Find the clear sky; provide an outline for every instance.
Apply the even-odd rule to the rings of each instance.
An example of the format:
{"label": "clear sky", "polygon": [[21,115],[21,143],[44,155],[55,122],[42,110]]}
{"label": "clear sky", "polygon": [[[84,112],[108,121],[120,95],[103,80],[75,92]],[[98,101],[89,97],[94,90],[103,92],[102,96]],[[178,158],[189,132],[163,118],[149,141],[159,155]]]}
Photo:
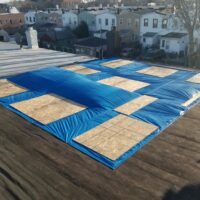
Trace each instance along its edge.
{"label": "clear sky", "polygon": [[1,3],[9,2],[11,0],[0,0],[0,4]]}

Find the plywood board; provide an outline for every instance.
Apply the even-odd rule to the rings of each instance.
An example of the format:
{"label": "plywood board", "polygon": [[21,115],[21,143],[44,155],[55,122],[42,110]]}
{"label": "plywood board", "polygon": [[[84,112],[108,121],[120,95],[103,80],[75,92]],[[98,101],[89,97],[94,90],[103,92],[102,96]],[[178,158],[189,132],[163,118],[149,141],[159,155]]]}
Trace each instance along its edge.
{"label": "plywood board", "polygon": [[87,75],[96,73],[100,72],[100,71],[92,69],[79,65],[72,65],[64,67],[64,69],[75,72],[80,74]]}
{"label": "plywood board", "polygon": [[65,117],[72,115],[85,109],[86,107],[66,99],[62,99],[61,97],[47,94],[49,95],[45,95],[28,100],[12,104],[11,106],[23,113],[36,120],[42,123],[43,124],[47,124]]}
{"label": "plywood board", "polygon": [[117,116],[98,126],[79,136],[73,139],[77,142],[99,153],[112,160],[116,160],[118,158],[153,132],[158,129],[158,127],[139,120],[128,117],[121,114]]}
{"label": "plywood board", "polygon": [[177,70],[167,68],[152,66],[153,67],[146,68],[142,70],[136,71],[139,73],[150,75],[154,76],[161,77],[161,78],[169,76],[177,72]]}
{"label": "plywood board", "polygon": [[12,83],[5,79],[1,79],[0,82],[0,98],[16,94],[21,93],[26,91],[25,89]]}
{"label": "plywood board", "polygon": [[66,66],[62,68],[70,71],[75,71],[83,69],[85,69],[85,67],[80,65],[68,65],[70,66]]}
{"label": "plywood board", "polygon": [[200,98],[200,92],[197,93],[190,99],[184,103],[182,105],[186,107],[187,107],[197,100],[198,99]]}
{"label": "plywood board", "polygon": [[200,84],[200,73],[187,80],[188,81],[193,83],[197,83]]}
{"label": "plywood board", "polygon": [[144,95],[139,97],[135,99],[133,99],[133,100],[122,105],[115,109],[117,111],[124,114],[129,115],[146,106],[154,102],[159,99],[150,96]]}
{"label": "plywood board", "polygon": [[93,74],[101,72],[100,71],[92,69],[86,68],[85,69],[77,70],[76,73],[83,74],[84,75],[88,75]]}
{"label": "plywood board", "polygon": [[108,62],[102,63],[101,65],[112,68],[116,68],[130,64],[133,64],[134,62],[129,60],[125,60],[119,59],[120,60],[116,60]]}
{"label": "plywood board", "polygon": [[123,78],[121,77],[114,76],[113,77],[104,79],[99,81],[98,82],[108,85],[113,86],[126,90],[130,92],[132,92],[136,90],[140,89],[149,85],[150,84],[139,81]]}

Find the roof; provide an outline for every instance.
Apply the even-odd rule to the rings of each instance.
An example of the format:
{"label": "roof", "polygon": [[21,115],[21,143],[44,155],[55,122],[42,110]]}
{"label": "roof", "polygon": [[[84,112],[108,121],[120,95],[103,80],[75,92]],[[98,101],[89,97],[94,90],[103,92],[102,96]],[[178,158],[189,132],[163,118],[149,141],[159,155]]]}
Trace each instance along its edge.
{"label": "roof", "polygon": [[[0,42],[0,57],[1,61],[0,66],[0,77],[11,75],[27,71],[29,71],[50,66],[60,66],[76,62],[80,62],[92,60],[93,59],[92,57],[75,55],[75,54],[60,52],[52,50],[44,49],[33,50],[31,49],[26,49],[26,47],[24,47],[25,49],[20,50],[19,45],[12,43],[10,43]],[[5,68],[5,64],[9,66],[10,67]]]}
{"label": "roof", "polygon": [[171,32],[165,35],[160,36],[162,37],[171,38],[178,38],[176,39],[181,38],[187,35],[187,33]]}
{"label": "roof", "polygon": [[91,14],[94,15],[99,15],[107,13],[112,14],[112,12],[108,10],[93,10],[89,11],[86,11],[86,12]]}
{"label": "roof", "polygon": [[157,33],[153,32],[145,32],[147,33],[143,34],[143,37],[153,37],[157,35]]}
{"label": "roof", "polygon": [[106,45],[106,40],[104,39],[99,38],[95,37],[89,37],[91,38],[84,39],[80,41],[75,43],[75,45],[79,46],[94,47],[98,47],[104,45]]}
{"label": "roof", "polygon": [[[170,198],[177,199],[181,196],[193,195],[199,198],[198,185],[200,178],[199,169],[200,157],[199,159],[200,149],[200,105],[196,105],[193,109],[189,111],[160,135],[146,145],[119,168],[115,172],[85,155],[74,149],[37,127],[26,121],[0,105],[0,136],[2,143],[0,146],[1,158],[1,175],[0,180],[5,184],[1,184],[2,195],[2,199],[8,199],[15,198],[25,200],[33,197],[36,199],[78,199],[86,200],[95,199],[109,199],[154,200],[158,200]],[[15,45],[6,45],[3,43],[0,56],[2,65],[1,68],[8,66],[17,70],[19,67],[7,64],[10,62],[15,63],[21,59],[20,66],[25,62],[24,68],[27,68],[30,61],[32,65],[40,60],[37,54],[28,58],[28,50],[24,50],[27,54],[17,49]],[[48,56],[56,57],[67,56],[65,53],[55,54],[55,51],[46,50],[46,60],[50,59]],[[45,61],[44,55],[44,51],[35,50]],[[30,49],[30,54],[33,55],[34,51]],[[69,54],[74,58],[75,55]],[[79,60],[82,57],[77,56]],[[7,46],[7,50],[3,49]]]}
{"label": "roof", "polygon": [[105,33],[109,31],[107,30],[100,30],[95,32],[94,31],[94,35],[96,33]]}
{"label": "roof", "polygon": [[124,199],[139,200],[162,200],[170,194],[171,199],[180,199],[181,194],[185,196],[193,194],[198,198],[199,192],[197,192],[198,184],[200,179],[199,166],[200,160],[199,156],[200,150],[200,126],[199,122],[200,118],[200,104],[190,111],[173,125],[139,151],[120,167],[115,172],[85,155],[70,147],[49,134],[45,132],[4,108],[0,106],[0,122],[1,126],[0,135],[2,143],[0,146],[1,156],[1,169],[2,175],[0,179],[5,183],[1,185],[2,195],[2,199],[10,199],[10,195],[17,196],[18,199],[25,200],[32,196],[36,199],[72,199],[76,200],[113,199]]}
{"label": "roof", "polygon": [[157,11],[158,10],[152,9],[142,9],[135,11],[136,14],[143,15],[151,13],[156,13],[162,15],[167,15],[165,13]]}

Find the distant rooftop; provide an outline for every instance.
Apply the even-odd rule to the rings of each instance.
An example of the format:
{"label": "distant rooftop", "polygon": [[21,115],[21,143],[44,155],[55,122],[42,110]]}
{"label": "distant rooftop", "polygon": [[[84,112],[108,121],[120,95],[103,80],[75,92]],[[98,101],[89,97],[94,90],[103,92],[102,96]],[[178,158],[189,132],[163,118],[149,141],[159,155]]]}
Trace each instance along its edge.
{"label": "distant rooftop", "polygon": [[173,38],[183,38],[181,37],[188,35],[186,33],[172,32],[171,32],[167,34],[162,36],[162,37]]}
{"label": "distant rooftop", "polygon": [[97,15],[98,15],[106,13],[113,13],[109,10],[106,9],[102,10],[96,10],[86,11],[89,12],[90,14]]}
{"label": "distant rooftop", "polygon": [[64,65],[88,61],[94,59],[94,58],[86,56],[78,55],[46,49],[42,49],[42,48],[36,50],[30,49],[25,48],[21,50],[17,44],[13,43],[0,42],[0,77],[2,77],[16,74],[21,73],[26,71],[30,71],[47,67],[54,66],[66,66]]}
{"label": "distant rooftop", "polygon": [[95,37],[91,37],[80,41],[75,44],[75,45],[82,46],[94,47],[98,47],[106,44],[106,40],[104,39],[99,38]]}
{"label": "distant rooftop", "polygon": [[143,34],[143,37],[153,37],[158,34],[154,32],[145,32],[147,33]]}

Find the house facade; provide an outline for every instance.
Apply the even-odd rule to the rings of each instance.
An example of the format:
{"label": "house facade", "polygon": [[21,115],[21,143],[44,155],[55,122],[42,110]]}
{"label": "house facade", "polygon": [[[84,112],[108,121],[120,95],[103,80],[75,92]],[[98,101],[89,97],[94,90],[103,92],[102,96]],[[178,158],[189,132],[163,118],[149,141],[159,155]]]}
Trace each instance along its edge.
{"label": "house facade", "polygon": [[147,32],[143,34],[142,39],[142,44],[144,48],[148,47],[150,48],[154,46],[155,46],[155,47],[159,45],[159,41],[160,37],[158,34],[159,33],[153,32]]}
{"label": "house facade", "polygon": [[158,45],[157,44],[159,40],[159,35],[163,35],[167,33],[168,31],[168,17],[166,14],[160,13],[153,11],[152,11],[145,13],[141,13],[140,22],[140,41],[143,47],[150,47],[156,45]]}
{"label": "house facade", "polygon": [[36,11],[27,11],[29,12],[25,13],[24,18],[26,26],[27,25],[32,25],[36,23]]}
{"label": "house facade", "polygon": [[140,16],[136,13],[132,11],[127,10],[123,10],[119,12],[118,11],[116,15],[117,21],[116,27],[117,31],[119,31],[121,37],[122,43],[130,43],[139,39],[140,31]]}
{"label": "house facade", "polygon": [[70,27],[71,29],[75,29],[78,25],[78,15],[75,13],[71,11],[67,12],[66,12],[62,14],[62,26],[65,27]]}
{"label": "house facade", "polygon": [[86,22],[90,31],[93,32],[95,32],[101,30],[105,30],[109,31],[112,30],[113,26],[116,26],[117,19],[116,18],[115,14],[114,14],[107,10],[97,10],[93,11],[84,11],[79,14],[79,24],[82,21]]}
{"label": "house facade", "polygon": [[168,16],[166,14],[155,12],[151,12],[141,15],[140,22],[140,34],[141,36],[147,32],[153,32],[160,33],[160,34],[167,31],[168,25]]}
{"label": "house facade", "polygon": [[83,54],[95,57],[99,57],[103,55],[103,51],[104,53],[107,49],[107,47],[106,40],[101,38],[94,37],[90,37],[90,38],[81,39],[81,40],[75,43],[75,49],[77,54]]}
{"label": "house facade", "polygon": [[173,32],[171,32],[165,35],[161,36],[160,45],[160,49],[164,50],[167,53],[175,53],[179,54],[181,53],[185,55],[188,44],[188,35],[185,33]]}
{"label": "house facade", "polygon": [[4,13],[0,14],[0,29],[16,28],[21,27],[24,25],[24,15],[21,13]]}
{"label": "house facade", "polygon": [[49,23],[49,19],[48,12],[40,11],[36,13],[36,18],[37,24],[45,24]]}

